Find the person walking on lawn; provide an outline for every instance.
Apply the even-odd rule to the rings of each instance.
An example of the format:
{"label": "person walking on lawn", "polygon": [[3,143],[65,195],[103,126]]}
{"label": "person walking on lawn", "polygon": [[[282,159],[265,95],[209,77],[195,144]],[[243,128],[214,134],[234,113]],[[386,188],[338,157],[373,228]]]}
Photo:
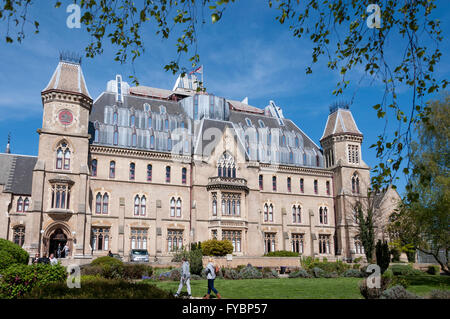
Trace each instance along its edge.
{"label": "person walking on lawn", "polygon": [[218,299],[221,299],[221,296],[215,288],[214,285],[214,281],[216,277],[216,267],[214,267],[213,260],[212,258],[209,258],[209,262],[206,268],[207,277],[208,281],[208,291],[206,295],[205,294],[204,299],[209,299],[210,297],[211,290],[215,293]]}
{"label": "person walking on lawn", "polygon": [[191,294],[190,279],[191,276],[190,271],[190,267],[186,257],[182,258],[181,276],[180,283],[178,289],[178,290],[175,295],[175,297],[178,297],[184,285],[185,283],[187,287],[188,297],[191,298]]}

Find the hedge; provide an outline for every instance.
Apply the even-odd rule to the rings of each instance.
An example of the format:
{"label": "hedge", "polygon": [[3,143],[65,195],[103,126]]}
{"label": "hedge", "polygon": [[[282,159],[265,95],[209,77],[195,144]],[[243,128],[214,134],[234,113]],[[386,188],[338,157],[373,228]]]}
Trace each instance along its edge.
{"label": "hedge", "polygon": [[268,257],[298,257],[299,255],[299,253],[290,251],[282,250],[278,251],[275,251],[267,253],[263,256]]}
{"label": "hedge", "polygon": [[222,240],[220,241],[216,239],[211,239],[213,240],[208,240],[201,243],[201,247],[203,255],[206,256],[224,256],[233,252],[233,247],[232,243],[228,240]]}
{"label": "hedge", "polygon": [[18,245],[10,241],[0,238],[0,272],[5,269],[14,264],[24,264],[24,265],[28,264],[29,258],[29,254],[23,249]]}

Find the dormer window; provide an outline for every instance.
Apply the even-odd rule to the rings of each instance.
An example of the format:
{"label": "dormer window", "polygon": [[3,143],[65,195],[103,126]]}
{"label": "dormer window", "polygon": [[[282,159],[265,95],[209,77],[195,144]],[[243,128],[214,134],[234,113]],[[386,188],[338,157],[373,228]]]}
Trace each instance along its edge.
{"label": "dormer window", "polygon": [[246,118],[245,119],[247,126],[250,126],[251,128],[252,124],[252,123],[250,119]]}

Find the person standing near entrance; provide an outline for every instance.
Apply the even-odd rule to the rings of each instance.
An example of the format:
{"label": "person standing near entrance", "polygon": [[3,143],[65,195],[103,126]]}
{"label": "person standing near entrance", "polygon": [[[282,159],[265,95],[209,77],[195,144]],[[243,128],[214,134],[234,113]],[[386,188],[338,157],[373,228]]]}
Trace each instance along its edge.
{"label": "person standing near entrance", "polygon": [[216,270],[213,263],[213,259],[211,258],[209,258],[209,262],[206,268],[207,277],[208,281],[208,290],[207,295],[203,298],[205,299],[209,299],[210,297],[211,290],[215,293],[218,299],[221,299],[221,297],[217,290],[215,289],[214,285],[214,281],[216,277]]}
{"label": "person standing near entrance", "polygon": [[61,258],[61,251],[62,253],[61,243],[59,243],[57,249],[57,258]]}
{"label": "person standing near entrance", "polygon": [[190,267],[186,257],[182,258],[181,276],[180,283],[178,289],[178,290],[175,295],[175,297],[178,297],[184,285],[185,283],[187,287],[188,297],[191,298],[191,294],[190,279],[191,276],[190,271]]}
{"label": "person standing near entrance", "polygon": [[67,243],[66,243],[63,249],[64,251],[64,256],[65,258],[69,258],[69,255],[70,249]]}
{"label": "person standing near entrance", "polygon": [[50,263],[52,266],[58,264],[58,260],[54,257],[54,254],[51,254],[50,257]]}

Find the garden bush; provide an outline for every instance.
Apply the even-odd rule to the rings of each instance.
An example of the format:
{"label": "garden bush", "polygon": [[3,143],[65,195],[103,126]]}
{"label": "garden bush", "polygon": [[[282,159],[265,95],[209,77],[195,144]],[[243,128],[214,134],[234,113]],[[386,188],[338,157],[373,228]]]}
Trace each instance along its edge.
{"label": "garden bush", "polygon": [[22,248],[18,245],[10,241],[0,238],[0,272],[5,269],[14,264],[24,264],[24,265],[28,264],[29,258],[29,254]]}
{"label": "garden bush", "polygon": [[176,251],[171,261],[174,262],[181,262],[183,257],[184,258],[189,259],[189,252],[187,251],[183,248],[183,250],[180,250]]}
{"label": "garden bush", "polygon": [[361,266],[361,264],[357,263],[352,265],[352,269],[359,270],[360,270]]}
{"label": "garden bush", "polygon": [[428,266],[428,267],[426,272],[431,275],[439,275],[440,273],[440,267],[436,265],[432,265]]}
{"label": "garden bush", "polygon": [[263,256],[270,257],[298,257],[299,255],[299,253],[290,251],[282,250],[278,251],[275,251],[267,253]]}
{"label": "garden bush", "polygon": [[96,266],[110,265],[121,266],[123,265],[123,262],[120,260],[116,258],[108,256],[103,256],[97,258],[91,262],[91,265]]}
{"label": "garden bush", "polygon": [[324,278],[338,278],[339,276],[336,272],[332,272],[330,273],[326,273],[324,274]]}
{"label": "garden bush", "polygon": [[321,262],[318,258],[306,257],[307,258],[302,258],[301,261],[302,268],[310,272],[315,268],[319,268],[328,273],[332,273],[335,272],[339,275],[343,273],[347,270],[351,268],[351,266],[339,260],[335,262],[328,262],[326,258]]}
{"label": "garden bush", "polygon": [[169,280],[174,281],[180,281],[181,277],[181,268],[176,268],[178,269],[174,269],[170,271],[169,276]]}
{"label": "garden bush", "polygon": [[400,285],[406,289],[409,285],[409,281],[404,277],[400,276],[394,276],[391,280],[389,287],[392,287]]}
{"label": "garden bush", "polygon": [[428,298],[431,299],[450,299],[450,290],[432,290],[429,295]]}
{"label": "garden bush", "polygon": [[101,276],[102,274],[102,267],[100,266],[84,265],[80,267],[81,275],[84,276]]}
{"label": "garden bush", "polygon": [[289,278],[311,278],[312,276],[305,270],[301,269],[301,270],[296,271],[289,274]]}
{"label": "garden bush", "polygon": [[203,278],[200,276],[195,274],[191,274],[191,280],[200,280]]}
{"label": "garden bush", "polygon": [[400,285],[397,285],[383,291],[380,296],[380,299],[418,299],[419,297],[414,294],[407,291],[404,287]]}
{"label": "garden bush", "polygon": [[239,279],[239,272],[234,269],[228,268],[224,268],[223,271],[223,277],[224,279],[235,280]]}
{"label": "garden bush", "polygon": [[190,250],[189,257],[190,270],[191,274],[193,274],[200,275],[203,268],[203,264],[202,257],[203,259],[203,254],[201,249],[196,249],[191,251]]}
{"label": "garden bush", "polygon": [[222,240],[213,239],[202,242],[201,245],[202,252],[204,256],[224,256],[228,254],[232,254],[233,250],[233,246],[231,242],[228,240]]}
{"label": "garden bush", "polygon": [[326,272],[322,269],[318,267],[314,267],[311,271],[314,277],[317,278],[321,278],[325,277]]}
{"label": "garden bush", "polygon": [[244,268],[239,272],[239,278],[242,279],[259,279],[263,278],[262,272],[260,271],[256,268],[251,266],[248,266]]}
{"label": "garden bush", "polygon": [[402,275],[402,276],[421,275],[424,273],[419,270],[415,269],[410,265],[409,264],[407,265],[392,265],[390,268],[395,276]]}
{"label": "garden bush", "polygon": [[60,265],[38,264],[30,265],[16,264],[11,266],[2,272],[2,276],[0,279],[0,294],[6,298],[17,298],[22,296],[36,287],[56,282],[65,282],[67,275],[66,269]]}
{"label": "garden bush", "polygon": [[122,278],[125,279],[141,279],[144,277],[148,277],[152,276],[153,271],[152,267],[145,264],[124,264],[123,267],[123,273]]}
{"label": "garden bush", "polygon": [[363,277],[363,276],[360,270],[354,269],[348,269],[342,274],[344,278],[345,277],[353,277],[358,278]]}
{"label": "garden bush", "polygon": [[40,299],[170,299],[174,298],[172,294],[153,285],[146,283],[133,283],[123,280],[110,280],[103,278],[88,278],[90,279],[83,281],[80,289],[69,289],[65,283],[55,283],[33,288],[29,293],[25,294],[24,298],[35,299],[39,298]]}
{"label": "garden bush", "polygon": [[267,267],[266,267],[262,269],[262,272],[263,278],[277,278],[279,277],[278,272]]}

